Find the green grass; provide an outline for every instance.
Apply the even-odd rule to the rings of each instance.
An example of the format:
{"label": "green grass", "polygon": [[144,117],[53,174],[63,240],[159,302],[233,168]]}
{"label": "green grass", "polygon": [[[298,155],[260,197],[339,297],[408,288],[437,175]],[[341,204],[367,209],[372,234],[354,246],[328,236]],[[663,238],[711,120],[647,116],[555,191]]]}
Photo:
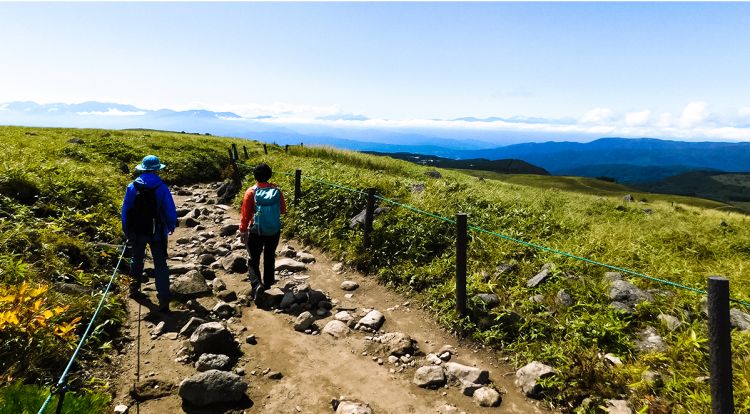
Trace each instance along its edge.
{"label": "green grass", "polygon": [[[49,389],[33,385],[25,385],[21,383],[14,383],[0,389],[0,414],[37,414],[49,393]],[[61,413],[66,414],[92,414],[108,412],[108,407],[111,400],[109,394],[86,392],[80,393],[68,392],[64,398]],[[55,414],[59,398],[56,394],[45,409],[44,414]]]}
{"label": "green grass", "polygon": [[[10,285],[26,279],[45,284],[65,276],[93,289],[101,285],[114,258],[99,243],[121,243],[117,214],[124,186],[132,177],[119,171],[121,161],[132,168],[145,153],[157,153],[168,166],[165,177],[171,183],[217,180],[225,175],[226,149],[231,142],[247,145],[252,158],[239,166],[245,174],[259,161],[269,162],[291,205],[293,174],[294,169],[303,169],[303,177],[316,177],[359,189],[374,187],[379,194],[452,219],[459,210],[468,213],[471,225],[702,289],[709,274],[721,274],[731,279],[732,296],[749,301],[750,232],[744,215],[718,208],[720,204],[692,198],[623,192],[617,184],[558,176],[554,185],[524,175],[480,180],[461,171],[441,170],[443,179],[426,177],[427,168],[398,160],[324,148],[291,147],[288,153],[270,144],[268,156],[256,142],[152,131],[115,131],[19,128],[0,128],[0,140],[7,153],[0,178],[0,215],[7,219],[0,224],[0,283]],[[480,233],[472,233],[469,248],[468,295],[493,291],[502,299],[499,307],[489,310],[471,299],[468,317],[462,318],[454,311],[454,225],[391,205],[374,223],[371,249],[363,249],[361,231],[349,229],[349,220],[364,208],[365,196],[304,179],[302,200],[285,216],[285,235],[313,244],[397,289],[413,293],[447,328],[506,354],[518,367],[534,359],[553,365],[560,373],[546,382],[546,399],[565,411],[575,411],[586,397],[596,402],[625,395],[637,409],[658,412],[668,405],[676,413],[709,411],[709,385],[695,379],[707,375],[706,321],[701,310],[700,295],[635,278],[629,279],[642,288],[654,291],[654,302],[641,304],[630,317],[610,308],[601,268]],[[750,414],[750,334],[733,332],[736,412]],[[57,347],[52,363],[41,366],[18,350],[8,358],[26,358],[41,371],[11,369],[11,377],[34,383],[59,374],[59,364],[69,356],[69,348]],[[640,353],[632,343],[638,331],[654,325],[669,347],[662,353]],[[109,341],[117,341],[117,330],[101,332],[83,357],[90,361],[106,354]],[[547,262],[554,263],[552,279],[537,288],[527,288],[524,283]],[[684,327],[673,333],[654,322],[660,312],[681,318]],[[662,386],[645,385],[639,378],[645,369],[658,370],[664,379]],[[91,306],[92,298],[56,297],[62,304],[77,304],[82,315]],[[576,303],[567,309],[556,306],[554,297],[561,288],[570,294]],[[623,367],[606,367],[598,355],[609,351],[623,358]],[[116,298],[102,317],[116,327],[121,304]],[[515,272],[496,275],[495,267],[502,263],[515,263]],[[630,193],[639,201],[623,204],[622,195]],[[83,138],[84,144],[67,143],[72,136]],[[412,192],[414,184],[425,184],[424,192]],[[541,304],[528,299],[541,294]],[[12,367],[2,366],[4,378]]]}
{"label": "green grass", "polygon": [[637,202],[641,200],[670,202],[709,209],[716,209],[734,211],[746,210],[741,207],[737,208],[733,205],[717,201],[694,197],[644,192],[621,184],[585,177],[551,176],[546,176],[522,174],[500,174],[492,172],[482,171],[459,170],[471,175],[518,185],[534,187],[545,189],[557,189],[576,193],[603,196],[623,197],[628,194],[632,195]]}
{"label": "green grass", "polygon": [[[630,317],[610,309],[601,268],[482,234],[472,233],[469,256],[469,293],[494,292],[501,298],[502,306],[487,311],[477,302],[470,303],[470,317],[461,319],[454,310],[454,230],[451,224],[395,207],[375,220],[371,251],[363,250],[361,232],[348,229],[348,220],[364,208],[364,196],[307,180],[303,186],[304,197],[287,219],[287,233],[328,249],[331,254],[377,276],[387,284],[417,293],[447,327],[507,353],[518,366],[537,359],[560,369],[560,375],[548,382],[548,398],[569,411],[586,398],[616,398],[625,393],[638,409],[669,404],[675,412],[698,412],[708,410],[709,387],[695,378],[707,375],[706,322],[700,310],[700,295],[636,278],[629,279],[644,289],[655,290],[655,301],[641,306]],[[620,185],[595,180],[554,177],[563,189],[550,185],[549,177],[507,177],[510,182],[488,179],[482,181],[461,171],[440,170],[444,179],[433,179],[424,175],[430,168],[328,149],[293,148],[289,154],[274,153],[263,158],[279,171],[303,170],[303,176],[317,177],[360,189],[375,187],[380,194],[452,219],[458,211],[468,212],[471,225],[698,288],[705,288],[707,275],[720,274],[730,277],[733,296],[748,301],[750,279],[746,276],[750,237],[745,215],[714,209],[722,204],[686,197],[624,192]],[[738,373],[747,371],[749,335],[736,332],[734,338],[737,412],[750,412],[750,388]],[[665,353],[641,354],[632,343],[638,331],[654,324],[669,346]],[[528,289],[524,283],[549,261],[555,264],[554,278],[536,289]],[[677,316],[685,323],[680,331],[672,333],[654,322],[659,312]],[[639,374],[647,369],[656,369],[664,376],[664,385],[655,389],[641,383]],[[626,362],[622,368],[607,368],[597,354],[613,352]],[[555,305],[554,297],[561,288],[573,296],[575,305],[565,310]],[[511,275],[493,275],[496,265],[515,262],[519,269]],[[292,189],[292,176],[277,174],[276,180],[286,189]],[[623,203],[622,195],[629,193],[643,202]],[[411,185],[425,183],[425,192],[411,193]],[[542,294],[542,304],[528,300],[534,294]]]}

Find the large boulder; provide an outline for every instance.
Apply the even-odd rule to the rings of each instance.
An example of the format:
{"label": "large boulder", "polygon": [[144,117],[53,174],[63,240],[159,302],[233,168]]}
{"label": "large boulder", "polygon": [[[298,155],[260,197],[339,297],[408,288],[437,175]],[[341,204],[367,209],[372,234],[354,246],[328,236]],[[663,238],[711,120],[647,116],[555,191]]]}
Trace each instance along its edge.
{"label": "large boulder", "polygon": [[190,336],[194,332],[196,328],[202,324],[207,322],[203,319],[195,317],[191,317],[185,325],[181,329],[178,334],[185,337]]}
{"label": "large boulder", "polygon": [[441,366],[433,365],[428,366],[424,366],[417,369],[414,375],[413,383],[422,388],[435,388],[443,386],[446,382],[445,372]]}
{"label": "large boulder", "polygon": [[191,270],[184,274],[177,276],[170,284],[170,293],[175,296],[184,298],[202,296],[210,293],[212,291],[208,286],[204,277],[196,270]]}
{"label": "large boulder", "polygon": [[537,361],[533,361],[520,369],[516,373],[516,378],[515,383],[528,397],[537,398],[539,397],[542,390],[540,385],[538,384],[538,380],[554,375],[556,372],[554,368]]}
{"label": "large boulder", "polygon": [[223,258],[222,258],[220,262],[224,270],[228,272],[239,273],[245,273],[248,269],[247,260],[242,254],[238,253],[233,253]]}
{"label": "large boulder", "polygon": [[488,309],[494,308],[500,304],[500,299],[496,294],[492,293],[481,293],[474,296],[476,302],[481,304]]}
{"label": "large boulder", "polygon": [[205,353],[224,354],[230,354],[237,351],[237,345],[231,332],[222,324],[218,322],[209,322],[198,326],[189,338],[189,346],[195,355],[201,355]]}
{"label": "large boulder", "polygon": [[218,403],[230,403],[242,400],[249,385],[239,376],[230,372],[215,370],[209,370],[192,376],[184,380],[180,383],[178,393],[184,402],[197,406],[205,406]]}

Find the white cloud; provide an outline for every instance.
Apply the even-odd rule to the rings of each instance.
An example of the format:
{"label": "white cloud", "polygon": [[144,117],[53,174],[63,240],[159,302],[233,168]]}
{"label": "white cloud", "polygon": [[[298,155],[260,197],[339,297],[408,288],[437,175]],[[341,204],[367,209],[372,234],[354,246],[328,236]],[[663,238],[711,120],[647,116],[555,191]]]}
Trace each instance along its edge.
{"label": "white cloud", "polygon": [[114,108],[110,108],[105,111],[99,111],[81,112],[77,112],[76,115],[89,116],[141,116],[147,113],[144,111],[122,111],[118,109]]}
{"label": "white cloud", "polygon": [[606,108],[594,108],[583,115],[579,120],[580,123],[587,124],[596,124],[609,121],[612,117],[614,113],[612,109]]}
{"label": "white cloud", "polygon": [[706,103],[701,101],[696,101],[687,104],[682,113],[679,123],[683,128],[690,128],[696,126],[704,121],[708,118],[709,114]]}
{"label": "white cloud", "polygon": [[656,123],[655,122],[655,126],[661,128],[665,128],[672,127],[674,123],[673,114],[668,112],[665,112],[660,114]]}
{"label": "white cloud", "polygon": [[745,108],[740,108],[738,111],[738,115],[742,116],[743,117],[750,117],[750,107],[743,107]]}
{"label": "white cloud", "polygon": [[7,110],[8,110],[8,108],[9,104],[7,103],[4,103],[0,104],[0,111]]}
{"label": "white cloud", "polygon": [[647,124],[649,120],[651,115],[651,111],[647,110],[627,113],[625,116],[625,123],[630,126],[639,126]]}

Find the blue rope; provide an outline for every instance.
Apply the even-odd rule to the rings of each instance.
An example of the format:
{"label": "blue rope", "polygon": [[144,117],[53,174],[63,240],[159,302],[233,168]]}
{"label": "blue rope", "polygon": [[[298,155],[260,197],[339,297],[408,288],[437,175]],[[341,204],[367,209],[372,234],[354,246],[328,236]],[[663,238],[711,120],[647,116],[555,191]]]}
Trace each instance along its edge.
{"label": "blue rope", "polygon": [[[127,245],[127,241],[123,246],[123,248],[108,284],[102,295],[102,297],[89,323],[77,346],[64,371],[56,385],[55,388],[61,388],[65,383],[70,370],[79,352],[91,331],[95,320],[104,303],[104,301],[110,289],[125,252]],[[42,414],[52,399],[52,393],[50,393],[37,413]]]}

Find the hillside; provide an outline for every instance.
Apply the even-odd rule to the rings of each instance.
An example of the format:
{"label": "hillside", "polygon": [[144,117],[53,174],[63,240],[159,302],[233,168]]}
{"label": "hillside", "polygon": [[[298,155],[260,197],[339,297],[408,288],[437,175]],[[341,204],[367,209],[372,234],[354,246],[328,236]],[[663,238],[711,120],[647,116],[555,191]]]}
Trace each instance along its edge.
{"label": "hillside", "polygon": [[648,191],[691,196],[704,198],[732,204],[750,202],[750,173],[719,173],[712,171],[691,171],[654,182],[641,184],[637,186]]}
{"label": "hillside", "polygon": [[549,175],[547,171],[542,168],[532,165],[522,160],[512,159],[488,160],[483,158],[458,160],[429,155],[417,154],[405,152],[386,153],[382,153],[371,151],[361,151],[367,154],[385,156],[415,163],[421,165],[442,168],[491,171],[496,173],[517,174],[526,174]]}
{"label": "hillside", "polygon": [[[627,399],[634,409],[657,412],[704,412],[711,409],[707,376],[706,324],[700,294],[632,276],[605,275],[607,269],[497,237],[493,232],[697,288],[704,288],[707,275],[720,274],[731,279],[731,296],[748,302],[750,283],[746,269],[750,254],[750,232],[744,215],[647,197],[647,201],[624,202],[616,183],[611,183],[613,196],[588,194],[490,179],[481,180],[464,172],[440,169],[441,179],[425,174],[434,169],[394,159],[323,148],[269,146],[267,156],[256,142],[174,133],[1,127],[0,142],[7,153],[0,177],[0,283],[4,297],[19,296],[18,287],[24,280],[34,286],[65,286],[70,293],[35,291],[60,313],[45,327],[23,335],[6,322],[0,330],[2,373],[4,387],[16,380],[43,386],[59,374],[94,302],[115,261],[116,248],[122,241],[118,226],[118,210],[125,184],[131,179],[121,164],[132,167],[146,153],[157,153],[169,167],[164,177],[172,185],[216,181],[227,175],[227,149],[231,142],[248,147],[250,158],[237,164],[243,175],[263,159],[276,170],[274,179],[291,199],[294,169],[303,170],[302,200],[285,216],[284,236],[314,247],[391,287],[413,295],[412,306],[424,306],[449,332],[487,347],[518,368],[536,360],[554,368],[557,374],[541,381],[539,397],[563,411],[594,411],[608,399]],[[104,369],[126,345],[118,328],[125,317],[121,292],[107,303],[102,321],[76,370],[79,384],[88,384],[79,396],[91,399],[106,397],[109,385],[97,381],[90,367]],[[485,231],[471,231],[468,258],[469,315],[462,317],[455,311],[455,229],[450,220],[459,210],[468,214],[469,224]],[[750,414],[750,336],[736,328],[732,333],[736,412]],[[362,232],[349,223],[366,205],[362,189],[375,187],[382,208],[373,225],[371,248],[364,248]],[[613,302],[615,286],[633,286],[633,301]],[[76,326],[67,337],[53,327]],[[1,312],[15,311],[6,301],[0,301]],[[540,284],[530,284],[529,279],[544,273]]]}

